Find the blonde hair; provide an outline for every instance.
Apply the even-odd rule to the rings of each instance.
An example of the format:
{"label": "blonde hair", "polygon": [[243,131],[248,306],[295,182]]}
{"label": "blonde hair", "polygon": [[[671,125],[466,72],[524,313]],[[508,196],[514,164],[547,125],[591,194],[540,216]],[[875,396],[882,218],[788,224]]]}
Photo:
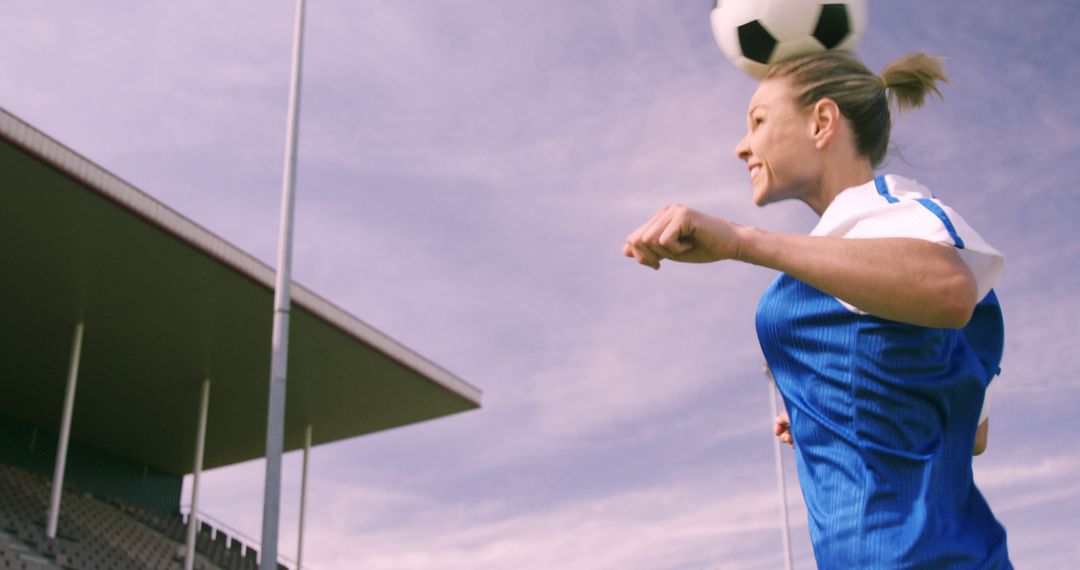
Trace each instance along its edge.
{"label": "blonde hair", "polygon": [[779,62],[771,67],[765,79],[788,78],[798,91],[797,102],[808,108],[824,97],[836,102],[842,114],[849,120],[854,133],[858,152],[869,158],[872,167],[879,167],[887,151],[892,122],[890,108],[893,103],[901,111],[921,107],[930,93],[943,98],[937,82],[948,82],[941,59],[919,52],[897,58],[886,66],[880,76],[873,74],[851,51],[827,50]]}

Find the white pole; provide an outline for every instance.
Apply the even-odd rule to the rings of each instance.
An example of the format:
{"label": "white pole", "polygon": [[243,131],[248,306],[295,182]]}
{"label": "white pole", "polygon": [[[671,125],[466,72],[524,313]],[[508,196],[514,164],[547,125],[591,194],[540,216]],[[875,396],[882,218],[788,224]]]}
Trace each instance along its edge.
{"label": "white pole", "polygon": [[[781,524],[786,570],[793,570],[793,560],[791,548],[787,498],[781,446],[780,440],[777,436],[774,440],[774,454],[777,478],[777,483],[781,504]],[[769,389],[773,418],[779,416],[779,410],[775,382],[770,370],[766,364],[763,369],[769,380]]]}
{"label": "white pole", "polygon": [[210,379],[205,379],[202,385],[193,472],[192,493],[188,522],[187,538],[184,562],[184,570],[194,570],[195,552],[198,523],[198,504],[201,474],[203,465],[210,387]]}
{"label": "white pole", "polygon": [[279,234],[279,251],[277,263],[272,340],[272,356],[268,406],[266,460],[260,564],[260,570],[277,570],[278,533],[281,486],[281,467],[284,435],[287,361],[288,350],[291,270],[292,230],[300,103],[301,72],[305,0],[297,0],[296,7],[290,98],[287,125],[281,216]]}
{"label": "white pole", "polygon": [[302,560],[305,525],[304,527],[308,481],[308,475],[309,459],[312,437],[312,427],[309,423],[306,428],[305,435],[305,444],[303,457],[302,480],[302,484],[300,502],[298,539],[296,563],[296,570],[302,570]]}
{"label": "white pole", "polygon": [[59,513],[71,424],[81,352],[84,324],[80,321],[75,328],[72,351],[69,366],[69,372],[63,408],[56,460],[52,485],[50,506],[48,515],[47,538],[56,538]]}

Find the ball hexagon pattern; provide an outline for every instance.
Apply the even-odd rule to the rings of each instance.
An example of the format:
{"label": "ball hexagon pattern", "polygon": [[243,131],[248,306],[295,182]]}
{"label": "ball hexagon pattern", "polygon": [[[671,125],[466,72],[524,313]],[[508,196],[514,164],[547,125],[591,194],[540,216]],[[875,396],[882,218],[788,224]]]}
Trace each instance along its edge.
{"label": "ball hexagon pattern", "polygon": [[762,79],[772,64],[793,57],[827,49],[854,49],[866,29],[867,13],[866,0],[829,1],[795,0],[716,0],[710,19],[714,38],[725,55],[738,67],[757,79]]}

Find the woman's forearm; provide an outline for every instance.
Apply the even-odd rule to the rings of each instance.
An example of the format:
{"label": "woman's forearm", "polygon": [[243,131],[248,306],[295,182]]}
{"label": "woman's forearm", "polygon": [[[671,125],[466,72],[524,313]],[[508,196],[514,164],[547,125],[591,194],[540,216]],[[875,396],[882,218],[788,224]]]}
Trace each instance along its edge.
{"label": "woman's forearm", "polygon": [[910,238],[851,239],[780,234],[747,227],[738,227],[738,260],[782,271],[824,292],[875,316],[907,323],[938,328],[961,328],[969,321],[976,302],[977,289],[974,276],[952,247]]}

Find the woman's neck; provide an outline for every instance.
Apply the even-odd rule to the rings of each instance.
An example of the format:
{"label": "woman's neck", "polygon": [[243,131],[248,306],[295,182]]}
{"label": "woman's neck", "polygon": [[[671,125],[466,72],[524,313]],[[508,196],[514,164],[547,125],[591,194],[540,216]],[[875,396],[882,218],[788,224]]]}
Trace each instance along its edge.
{"label": "woman's neck", "polygon": [[848,162],[840,167],[828,168],[823,169],[823,173],[816,193],[804,197],[803,201],[820,216],[822,215],[838,194],[849,188],[861,185],[874,179],[874,170],[866,159],[861,159],[854,163]]}

